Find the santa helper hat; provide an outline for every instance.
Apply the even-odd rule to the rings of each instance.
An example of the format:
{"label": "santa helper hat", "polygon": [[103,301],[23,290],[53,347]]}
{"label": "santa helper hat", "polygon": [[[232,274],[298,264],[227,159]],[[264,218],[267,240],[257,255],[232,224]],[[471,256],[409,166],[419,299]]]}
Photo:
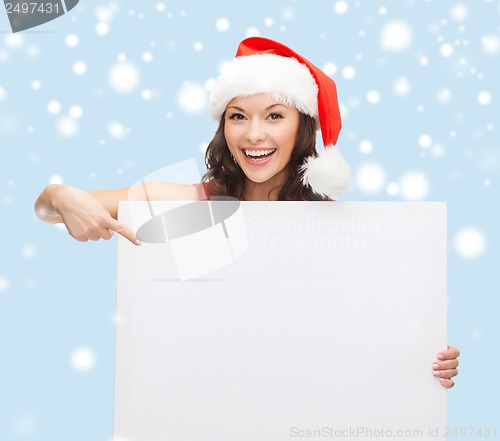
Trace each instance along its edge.
{"label": "santa helper hat", "polygon": [[212,89],[209,107],[211,117],[215,120],[220,120],[229,102],[236,97],[265,93],[288,106],[293,106],[301,112],[311,116],[316,120],[317,126],[321,131],[324,148],[317,157],[310,156],[301,167],[303,184],[310,187],[317,194],[327,196],[344,192],[350,183],[351,169],[342,155],[335,146],[341,129],[341,119],[335,82],[323,72],[309,61],[281,43],[261,37],[253,37],[243,40],[239,45],[235,59],[223,66],[221,72]]}

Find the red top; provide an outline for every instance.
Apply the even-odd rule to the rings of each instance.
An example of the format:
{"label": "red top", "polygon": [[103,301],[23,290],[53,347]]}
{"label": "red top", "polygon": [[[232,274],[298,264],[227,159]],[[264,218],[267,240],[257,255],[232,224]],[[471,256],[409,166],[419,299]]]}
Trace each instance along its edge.
{"label": "red top", "polygon": [[195,188],[197,192],[197,200],[207,200],[209,199],[208,188],[208,182],[202,182],[204,183],[192,184]]}

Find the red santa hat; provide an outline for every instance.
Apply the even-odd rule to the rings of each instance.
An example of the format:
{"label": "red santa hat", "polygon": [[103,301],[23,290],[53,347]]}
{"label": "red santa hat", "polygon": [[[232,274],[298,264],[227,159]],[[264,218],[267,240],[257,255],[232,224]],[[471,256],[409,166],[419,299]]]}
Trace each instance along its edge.
{"label": "red santa hat", "polygon": [[318,127],[321,131],[324,148],[317,157],[310,156],[301,167],[303,184],[311,187],[315,193],[326,196],[344,192],[350,183],[351,170],[345,159],[335,146],[341,129],[341,119],[335,82],[317,67],[309,61],[281,43],[261,37],[253,37],[243,40],[239,45],[235,59],[223,66],[221,72],[212,89],[209,107],[211,117],[219,121],[229,103],[234,97],[247,96],[259,93],[266,93],[286,105],[293,106],[303,113],[315,118]]}

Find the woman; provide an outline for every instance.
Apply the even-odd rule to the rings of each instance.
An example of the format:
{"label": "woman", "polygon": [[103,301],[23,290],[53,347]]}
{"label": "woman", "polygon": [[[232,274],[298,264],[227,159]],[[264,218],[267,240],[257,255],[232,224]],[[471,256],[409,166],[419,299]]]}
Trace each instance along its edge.
{"label": "woman", "polygon": [[[335,82],[306,59],[280,43],[255,36],[241,42],[235,58],[224,67],[211,93],[210,115],[220,124],[206,154],[207,173],[203,176],[203,185],[185,185],[170,183],[148,184],[146,193],[140,188],[127,188],[119,190],[83,191],[70,186],[50,185],[42,192],[35,204],[36,213],[41,220],[52,223],[63,222],[71,236],[80,241],[108,239],[116,232],[140,246],[134,231],[117,220],[117,201],[145,199],[144,194],[151,200],[194,200],[223,195],[245,200],[330,200],[330,196],[344,191],[350,180],[350,168],[335,146],[341,127],[341,121]],[[451,380],[457,373],[459,351],[452,346],[437,355],[437,359],[432,365],[434,375],[439,378],[444,387],[451,388],[455,383]],[[319,154],[316,150],[316,131],[320,128],[325,148]]]}

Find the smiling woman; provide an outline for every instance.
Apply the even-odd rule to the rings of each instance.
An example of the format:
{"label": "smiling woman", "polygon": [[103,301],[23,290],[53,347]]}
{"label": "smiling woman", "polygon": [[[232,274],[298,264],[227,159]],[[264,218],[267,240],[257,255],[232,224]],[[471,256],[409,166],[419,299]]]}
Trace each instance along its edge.
{"label": "smiling woman", "polygon": [[[345,160],[334,146],[341,128],[341,121],[336,89],[334,81],[306,59],[280,43],[255,36],[240,43],[235,59],[224,67],[212,90],[210,108],[212,118],[219,121],[219,127],[213,140],[207,148],[206,161],[208,171],[204,177],[205,188],[211,196],[227,195],[243,200],[330,200],[330,195],[342,193],[349,184],[351,172]],[[319,154],[316,150],[316,129],[321,129],[324,148]]]}

